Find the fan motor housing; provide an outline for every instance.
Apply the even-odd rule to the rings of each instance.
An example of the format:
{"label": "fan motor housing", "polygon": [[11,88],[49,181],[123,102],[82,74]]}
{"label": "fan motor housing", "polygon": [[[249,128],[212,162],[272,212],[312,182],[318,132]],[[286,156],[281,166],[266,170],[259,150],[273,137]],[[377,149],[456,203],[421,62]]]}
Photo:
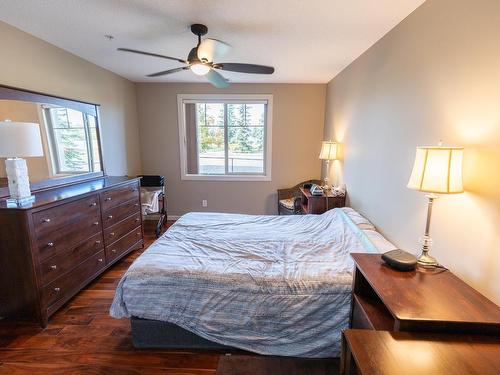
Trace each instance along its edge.
{"label": "fan motor housing", "polygon": [[207,26],[206,26],[202,24],[192,24],[191,27],[191,32],[198,36],[202,36],[207,34],[208,30]]}

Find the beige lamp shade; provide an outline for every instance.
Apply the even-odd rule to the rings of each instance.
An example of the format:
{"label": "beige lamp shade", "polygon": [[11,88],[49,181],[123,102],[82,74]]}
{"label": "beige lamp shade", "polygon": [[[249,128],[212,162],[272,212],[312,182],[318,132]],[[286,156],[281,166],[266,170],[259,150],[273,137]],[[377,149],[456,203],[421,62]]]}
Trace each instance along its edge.
{"label": "beige lamp shade", "polygon": [[17,157],[36,157],[43,156],[43,150],[39,125],[35,123],[30,123],[7,121],[0,121],[0,157],[12,158]]}
{"label": "beige lamp shade", "polygon": [[408,188],[425,192],[445,194],[459,193],[463,192],[462,171],[463,151],[462,147],[440,147],[417,147],[413,169],[407,186]]}
{"label": "beige lamp shade", "polygon": [[336,160],[337,158],[337,143],[330,141],[323,141],[322,143],[322,147],[320,152],[319,159],[324,160]]}

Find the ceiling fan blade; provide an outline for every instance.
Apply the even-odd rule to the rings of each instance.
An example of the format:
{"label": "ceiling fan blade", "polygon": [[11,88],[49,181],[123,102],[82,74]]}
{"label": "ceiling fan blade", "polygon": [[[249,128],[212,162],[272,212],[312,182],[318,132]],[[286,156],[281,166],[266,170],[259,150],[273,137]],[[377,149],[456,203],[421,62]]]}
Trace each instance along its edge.
{"label": "ceiling fan blade", "polygon": [[189,67],[179,67],[181,68],[176,68],[163,71],[147,75],[147,77],[156,77],[170,74],[178,72],[189,69]]}
{"label": "ceiling fan blade", "polygon": [[204,59],[209,62],[213,62],[214,60],[223,56],[227,54],[232,47],[228,44],[219,40],[210,38],[205,38],[207,39],[202,40],[200,44],[197,49],[197,58],[203,61]]}
{"label": "ceiling fan blade", "polygon": [[221,70],[237,72],[243,73],[262,74],[273,74],[275,70],[274,67],[261,65],[252,64],[236,63],[218,63],[214,64],[214,68],[221,69]]}
{"label": "ceiling fan blade", "polygon": [[133,53],[145,55],[149,56],[162,58],[177,61],[182,63],[186,63],[186,61],[182,59],[177,58],[164,55],[147,52],[132,49],[124,48],[117,48],[118,51],[130,52]]}
{"label": "ceiling fan blade", "polygon": [[219,73],[212,69],[206,74],[205,75],[206,79],[214,86],[217,88],[225,88],[229,86],[229,81],[225,78]]}

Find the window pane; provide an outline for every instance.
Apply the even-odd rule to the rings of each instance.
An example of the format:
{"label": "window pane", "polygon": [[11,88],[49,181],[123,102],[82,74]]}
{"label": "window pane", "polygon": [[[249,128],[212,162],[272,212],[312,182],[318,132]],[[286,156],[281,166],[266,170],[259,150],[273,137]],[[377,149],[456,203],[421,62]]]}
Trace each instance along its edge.
{"label": "window pane", "polygon": [[[93,171],[100,171],[101,169],[99,150],[99,145],[97,135],[97,130],[94,125],[94,127],[89,127],[90,140],[91,141],[92,149],[92,155]],[[89,121],[89,126],[90,126],[91,123]],[[89,116],[89,118],[94,118],[90,116]]]}
{"label": "window pane", "polygon": [[236,126],[242,126],[244,125],[245,113],[245,105],[243,104],[228,104],[227,107],[228,114],[227,115],[228,121],[228,125],[229,127]]}
{"label": "window pane", "polygon": [[247,104],[246,107],[246,125],[259,126],[264,126],[265,109],[265,105],[263,104]]}
{"label": "window pane", "polygon": [[224,136],[224,127],[212,127],[198,126],[198,169],[200,174],[224,174],[225,170],[224,157],[225,159]]}
{"label": "window pane", "polygon": [[83,129],[55,129],[54,132],[57,148],[57,152],[59,160],[59,172],[88,172],[89,168],[85,130]]}
{"label": "window pane", "polygon": [[185,140],[186,162],[186,174],[215,175],[236,174],[253,174],[262,175],[265,171],[265,123],[266,103],[251,103],[247,104],[243,101],[227,103],[222,102],[198,103],[185,103],[184,107],[186,136]]}
{"label": "window pane", "polygon": [[219,126],[224,127],[224,105],[221,103],[205,103],[205,122],[204,126]]}
{"label": "window pane", "polygon": [[233,173],[264,173],[264,127],[243,127],[233,127],[228,130],[228,143],[229,147],[228,164],[228,172]]}

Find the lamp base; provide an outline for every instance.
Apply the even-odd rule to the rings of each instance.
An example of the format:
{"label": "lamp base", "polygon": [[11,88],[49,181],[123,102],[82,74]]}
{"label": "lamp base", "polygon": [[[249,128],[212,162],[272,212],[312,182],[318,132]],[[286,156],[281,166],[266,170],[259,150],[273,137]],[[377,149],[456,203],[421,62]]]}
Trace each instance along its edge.
{"label": "lamp base", "polygon": [[435,258],[431,256],[426,253],[422,253],[418,258],[417,260],[417,264],[418,264],[425,267],[425,266],[429,267],[436,266],[439,264]]}
{"label": "lamp base", "polygon": [[21,198],[15,198],[9,197],[5,199],[8,208],[25,207],[29,205],[35,201],[35,197],[36,196],[32,195],[27,197]]}

